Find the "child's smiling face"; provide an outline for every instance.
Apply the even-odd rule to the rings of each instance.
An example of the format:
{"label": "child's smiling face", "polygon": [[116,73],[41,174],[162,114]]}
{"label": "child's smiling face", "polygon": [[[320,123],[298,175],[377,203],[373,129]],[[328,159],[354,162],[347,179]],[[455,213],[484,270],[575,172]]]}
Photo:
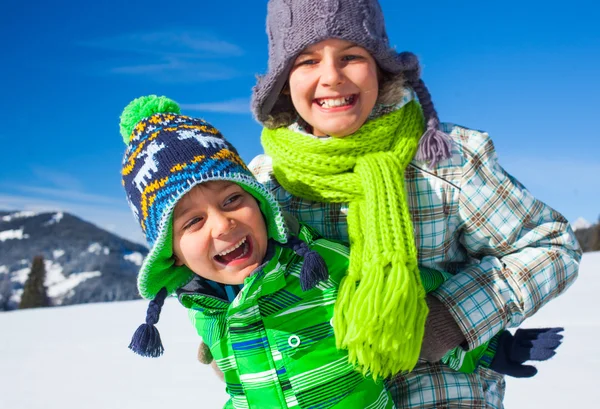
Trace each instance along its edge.
{"label": "child's smiling face", "polygon": [[289,89],[293,104],[299,115],[312,127],[314,136],[324,136],[345,137],[357,131],[366,121],[376,102],[378,95],[378,83],[377,66],[373,58],[367,50],[348,41],[336,39],[328,39],[307,47],[295,60],[289,78]]}
{"label": "child's smiling face", "polygon": [[224,284],[241,284],[263,261],[267,248],[267,232],[265,222],[257,201],[237,184],[227,181],[212,181],[196,186],[178,201],[173,214],[173,249],[176,259],[176,265],[185,265],[201,277]]}

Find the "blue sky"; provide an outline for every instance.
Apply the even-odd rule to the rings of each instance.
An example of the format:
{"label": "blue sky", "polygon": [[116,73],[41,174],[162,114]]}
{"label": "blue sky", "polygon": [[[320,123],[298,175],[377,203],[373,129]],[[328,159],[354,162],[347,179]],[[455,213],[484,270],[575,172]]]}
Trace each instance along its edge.
{"label": "blue sky", "polygon": [[[266,2],[254,0],[157,2],[153,1],[29,1],[5,0],[0,15],[0,87],[2,94],[0,141],[3,147],[0,165],[0,209],[65,210],[139,242],[142,237],[127,207],[120,182],[120,162],[125,148],[118,132],[118,118],[123,107],[135,97],[150,94],[166,95],[180,103],[185,114],[203,117],[224,132],[247,161],[260,152],[260,127],[247,109],[255,75],[266,71],[268,51],[265,30]],[[580,216],[595,222],[600,214],[600,132],[597,125],[600,103],[600,7],[597,2],[576,0],[552,6],[549,1],[445,1],[411,2],[381,0],[391,43],[398,51],[411,50],[421,58],[424,76],[442,120],[488,131],[494,140],[502,165],[536,195],[573,221]]]}

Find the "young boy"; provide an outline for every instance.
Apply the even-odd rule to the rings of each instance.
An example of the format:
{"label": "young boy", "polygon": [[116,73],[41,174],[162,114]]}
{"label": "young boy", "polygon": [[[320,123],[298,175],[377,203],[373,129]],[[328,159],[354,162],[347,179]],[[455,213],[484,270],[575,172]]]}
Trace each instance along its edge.
{"label": "young boy", "polygon": [[[284,218],[274,197],[255,180],[235,150],[216,129],[204,121],[180,115],[179,107],[167,98],[150,96],[136,99],[124,110],[121,119],[121,132],[128,146],[123,161],[123,183],[129,203],[148,240],[150,251],[141,268],[138,279],[138,289],[143,297],[151,300],[146,321],[136,332],[129,348],[144,356],[160,356],[163,350],[159,334],[155,328],[165,296],[176,292],[182,305],[189,309],[193,321],[219,367],[223,371],[230,399],[225,407],[252,408],[318,407],[323,408],[390,408],[394,407],[383,381],[358,371],[349,361],[347,351],[337,349],[333,327],[334,309],[339,285],[348,269],[349,249],[344,245],[321,238],[311,229]],[[440,272],[428,269],[423,274],[435,281]],[[492,355],[480,351],[475,358]]]}

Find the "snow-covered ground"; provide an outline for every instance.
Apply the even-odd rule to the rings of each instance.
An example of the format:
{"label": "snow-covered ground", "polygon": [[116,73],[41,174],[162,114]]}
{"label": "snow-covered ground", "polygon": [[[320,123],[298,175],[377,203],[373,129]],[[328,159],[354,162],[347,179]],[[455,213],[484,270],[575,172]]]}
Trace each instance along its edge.
{"label": "snow-covered ground", "polygon": [[[196,362],[195,357],[198,340],[185,312],[173,298],[166,302],[158,325],[166,351],[163,357],[156,359],[140,358],[127,349],[130,337],[145,317],[146,303],[138,301],[102,304],[93,304],[47,309],[17,311],[0,314],[0,408],[21,409],[126,409],[136,408],[155,409],[169,407],[220,408],[226,400],[223,384],[211,373],[211,369]],[[566,326],[565,340],[554,360],[538,364],[539,374],[530,380],[507,379],[506,409],[547,409],[571,407],[586,408],[598,407],[594,391],[600,380],[600,354],[595,344],[600,341],[600,319],[596,297],[600,297],[600,252],[584,254],[579,279],[567,293],[551,303],[523,326]]]}

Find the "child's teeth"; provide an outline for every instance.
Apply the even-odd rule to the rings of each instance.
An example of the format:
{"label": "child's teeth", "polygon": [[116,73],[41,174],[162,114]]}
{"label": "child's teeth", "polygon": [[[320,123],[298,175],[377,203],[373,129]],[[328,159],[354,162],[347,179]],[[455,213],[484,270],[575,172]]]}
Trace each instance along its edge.
{"label": "child's teeth", "polygon": [[321,101],[323,107],[327,108],[343,106],[348,104],[351,100],[352,96],[349,97],[333,99],[325,99]]}
{"label": "child's teeth", "polygon": [[218,256],[224,256],[230,253],[238,248],[245,243],[246,239],[247,238],[244,238],[234,246],[233,247],[218,254]]}

